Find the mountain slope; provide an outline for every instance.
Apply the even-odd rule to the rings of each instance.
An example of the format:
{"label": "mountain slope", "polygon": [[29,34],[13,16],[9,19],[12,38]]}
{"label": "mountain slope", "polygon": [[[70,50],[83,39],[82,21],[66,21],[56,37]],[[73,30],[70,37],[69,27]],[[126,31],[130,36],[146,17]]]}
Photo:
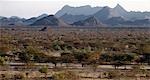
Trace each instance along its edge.
{"label": "mountain slope", "polygon": [[110,16],[111,12],[110,14],[111,9],[112,8],[110,8],[106,6],[107,7],[105,7],[93,15],[95,16],[95,17],[99,19],[99,20],[103,22],[104,21],[108,19],[109,17],[110,19]]}
{"label": "mountain slope", "polygon": [[112,14],[113,12],[116,16],[117,17],[121,17],[125,19],[128,19],[128,13],[121,5],[117,4],[117,6],[112,9]]}
{"label": "mountain slope", "polygon": [[109,19],[104,22],[106,24],[110,26],[119,25],[123,24],[125,21],[122,17],[113,17]]}
{"label": "mountain slope", "polygon": [[73,23],[72,25],[79,26],[102,26],[102,23],[97,19],[93,16],[91,17],[90,17],[84,20]]}
{"label": "mountain slope", "polygon": [[78,21],[83,20],[89,17],[90,16],[80,15],[74,15],[66,14],[62,16],[61,15],[60,19],[64,20],[66,23],[71,24]]}

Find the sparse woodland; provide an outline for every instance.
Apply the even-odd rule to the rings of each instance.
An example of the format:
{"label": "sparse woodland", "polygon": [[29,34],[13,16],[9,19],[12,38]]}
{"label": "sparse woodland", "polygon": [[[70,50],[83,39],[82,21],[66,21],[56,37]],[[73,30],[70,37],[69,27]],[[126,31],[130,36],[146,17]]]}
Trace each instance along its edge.
{"label": "sparse woodland", "polygon": [[15,27],[13,28],[0,28],[0,80],[109,80],[107,79],[114,80],[138,80],[136,79],[145,80],[150,80],[150,29],[117,29],[119,28],[113,29],[89,29],[67,28],[45,28],[47,27],[41,28],[27,28]]}

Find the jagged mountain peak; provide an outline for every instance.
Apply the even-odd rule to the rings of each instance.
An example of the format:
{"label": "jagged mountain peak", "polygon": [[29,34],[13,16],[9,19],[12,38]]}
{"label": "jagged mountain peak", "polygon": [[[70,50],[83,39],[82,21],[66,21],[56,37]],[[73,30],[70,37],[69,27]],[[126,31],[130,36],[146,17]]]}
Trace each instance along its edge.
{"label": "jagged mountain peak", "polygon": [[64,5],[64,7],[71,7],[68,5]]}
{"label": "jagged mountain peak", "polygon": [[128,13],[121,5],[117,4],[116,7],[115,6],[112,10],[112,14],[113,14],[117,17],[121,17],[125,19],[127,19]]}
{"label": "jagged mountain peak", "polygon": [[119,4],[117,4],[116,7],[113,8],[113,10],[121,11],[128,12]]}
{"label": "jagged mountain peak", "polygon": [[63,5],[65,6],[61,9],[67,9],[72,7],[68,5],[67,5]]}
{"label": "jagged mountain peak", "polygon": [[119,4],[117,4],[115,8],[124,8]]}

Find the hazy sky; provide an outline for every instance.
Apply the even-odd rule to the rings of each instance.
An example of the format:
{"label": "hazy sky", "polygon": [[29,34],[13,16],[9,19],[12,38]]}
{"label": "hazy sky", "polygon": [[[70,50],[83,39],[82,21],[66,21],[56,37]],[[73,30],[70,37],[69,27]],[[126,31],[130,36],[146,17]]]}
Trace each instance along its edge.
{"label": "hazy sky", "polygon": [[50,14],[54,14],[64,6],[64,5],[77,6],[90,5],[94,7],[97,6],[105,6],[114,7],[118,4],[119,4],[124,7],[127,11],[150,11],[150,0],[0,0],[0,16],[4,16],[8,17],[12,16],[16,16],[28,18],[33,16],[37,16],[44,13]]}

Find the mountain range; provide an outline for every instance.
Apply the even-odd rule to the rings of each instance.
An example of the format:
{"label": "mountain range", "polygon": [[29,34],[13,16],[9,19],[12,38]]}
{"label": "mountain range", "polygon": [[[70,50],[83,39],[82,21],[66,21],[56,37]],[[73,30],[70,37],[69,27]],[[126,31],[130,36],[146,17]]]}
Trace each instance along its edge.
{"label": "mountain range", "polygon": [[114,8],[111,8],[107,6],[103,7],[92,7],[89,5],[77,7],[72,7],[68,5],[65,6],[54,15],[43,14],[39,16],[35,17],[31,17],[30,19],[21,18],[14,16],[13,16],[9,18],[1,16],[0,17],[0,25],[3,26],[13,26],[18,25],[35,26],[105,26],[103,25],[108,26],[131,26],[129,27],[133,26],[140,27],[146,26],[150,27],[150,12],[140,12],[130,11],[130,12],[125,10],[121,5],[117,4]]}
{"label": "mountain range", "polygon": [[88,15],[91,15],[95,13],[101,9],[103,7],[92,7],[89,5],[77,7],[72,7],[68,5],[65,5],[64,7],[55,14],[55,16],[60,17],[64,15],[64,14],[77,15],[86,15],[84,16]]}

